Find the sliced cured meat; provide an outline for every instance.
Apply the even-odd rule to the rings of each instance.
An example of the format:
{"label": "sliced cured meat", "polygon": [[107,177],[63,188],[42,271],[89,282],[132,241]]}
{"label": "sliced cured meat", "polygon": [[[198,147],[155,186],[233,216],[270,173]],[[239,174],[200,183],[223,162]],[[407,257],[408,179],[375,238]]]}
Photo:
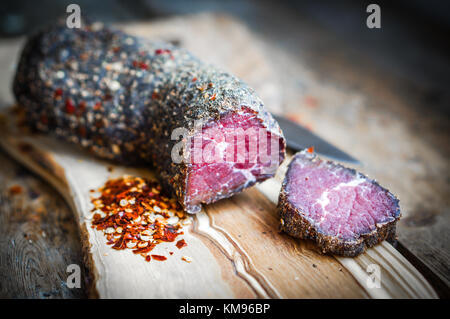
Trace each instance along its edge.
{"label": "sliced cured meat", "polygon": [[[136,37],[105,27],[99,23],[85,24],[81,29],[70,29],[63,23],[48,28],[31,37],[24,48],[17,70],[13,87],[17,102],[24,110],[26,120],[30,126],[40,131],[47,132],[88,149],[101,157],[128,163],[145,163],[155,166],[165,186],[174,192],[187,212],[194,213],[199,211],[202,203],[210,203],[229,196],[274,175],[277,168],[284,158],[285,144],[281,130],[252,89],[232,75],[213,66],[205,64],[185,50],[163,42],[156,42]],[[271,163],[260,157],[249,154],[255,139],[247,132],[237,134],[250,137],[232,139],[233,132],[252,128],[257,129],[263,138],[256,139],[257,144],[267,139],[275,147],[269,148]],[[220,161],[207,161],[203,155],[198,158],[188,155],[210,150],[212,144],[218,153],[236,149],[235,158],[222,157]],[[174,155],[179,154],[179,142],[182,146],[183,160],[174,159]]]}
{"label": "sliced cured meat", "polygon": [[289,165],[279,198],[278,209],[281,219],[281,228],[290,235],[295,237],[314,240],[324,253],[331,253],[346,256],[356,256],[363,252],[366,247],[370,247],[386,239],[395,239],[396,223],[400,217],[399,201],[394,195],[373,180],[356,171],[331,162],[322,160],[316,155],[305,150],[296,154]]}

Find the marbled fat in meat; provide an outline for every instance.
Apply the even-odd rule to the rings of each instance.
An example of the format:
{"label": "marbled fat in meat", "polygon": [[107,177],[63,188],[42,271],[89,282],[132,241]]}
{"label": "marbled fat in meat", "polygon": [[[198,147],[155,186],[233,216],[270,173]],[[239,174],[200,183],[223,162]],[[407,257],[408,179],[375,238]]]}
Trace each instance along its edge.
{"label": "marbled fat in meat", "polygon": [[395,237],[395,224],[400,216],[398,201],[390,192],[382,187],[376,182],[353,170],[331,162],[322,160],[307,151],[303,151],[296,154],[289,166],[280,195],[279,210],[282,220],[282,228],[288,233],[296,237],[314,239],[323,251],[349,256],[354,256],[384,239]]}

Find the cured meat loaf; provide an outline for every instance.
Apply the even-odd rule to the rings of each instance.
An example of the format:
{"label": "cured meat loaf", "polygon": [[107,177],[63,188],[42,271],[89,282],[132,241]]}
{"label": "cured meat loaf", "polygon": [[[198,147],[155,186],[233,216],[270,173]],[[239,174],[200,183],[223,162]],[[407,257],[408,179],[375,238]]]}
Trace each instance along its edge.
{"label": "cured meat loaf", "polygon": [[[151,41],[133,36],[105,27],[101,23],[85,24],[82,29],[69,29],[63,24],[55,25],[31,37],[24,48],[16,73],[13,88],[18,103],[24,110],[26,122],[35,129],[52,134],[88,149],[101,157],[128,163],[147,163],[155,166],[165,186],[175,193],[186,211],[192,213],[199,212],[202,203],[211,203],[230,196],[256,183],[273,176],[277,168],[284,158],[285,143],[281,130],[252,89],[236,77],[213,66],[205,64],[188,52],[167,43]],[[255,141],[258,146],[262,140],[266,145],[268,160],[249,152]],[[215,160],[193,159],[196,153],[212,148]],[[247,133],[249,129],[255,129],[260,135]]]}
{"label": "cured meat loaf", "polygon": [[314,154],[305,150],[296,154],[289,165],[282,187],[279,198],[278,209],[281,220],[281,229],[290,235],[295,237],[314,240],[323,252],[347,256],[356,256],[362,253],[366,247],[370,247],[386,239],[395,239],[396,223],[400,217],[399,201],[396,197],[373,180],[353,170],[331,162],[322,160]]}

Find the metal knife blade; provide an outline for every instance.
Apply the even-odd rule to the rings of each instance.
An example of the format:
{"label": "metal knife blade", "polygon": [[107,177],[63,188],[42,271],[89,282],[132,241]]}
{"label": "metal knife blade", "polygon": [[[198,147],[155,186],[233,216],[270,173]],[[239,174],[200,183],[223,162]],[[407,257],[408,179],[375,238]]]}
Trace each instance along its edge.
{"label": "metal knife blade", "polygon": [[327,142],[309,130],[290,120],[282,116],[273,114],[273,116],[278,122],[285,136],[287,146],[295,151],[298,151],[313,146],[316,153],[320,154],[338,161],[347,162],[355,164],[361,164],[358,160],[341,150]]}

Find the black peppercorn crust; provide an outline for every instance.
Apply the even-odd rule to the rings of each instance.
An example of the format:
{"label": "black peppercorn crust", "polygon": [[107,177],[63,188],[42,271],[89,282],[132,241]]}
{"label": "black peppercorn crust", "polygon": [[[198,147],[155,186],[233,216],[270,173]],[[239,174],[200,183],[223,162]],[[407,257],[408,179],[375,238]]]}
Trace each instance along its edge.
{"label": "black peppercorn crust", "polygon": [[[171,151],[177,140],[171,140],[172,131],[179,127],[186,128],[191,136],[196,132],[194,125],[199,119],[205,122],[215,121],[232,112],[243,113],[249,110],[255,114],[267,130],[281,139],[280,162],[284,159],[284,139],[277,123],[265,109],[262,102],[247,85],[232,75],[217,68],[203,63],[186,51],[163,42],[155,42],[133,36],[105,27],[101,23],[85,24],[82,29],[69,29],[63,24],[50,27],[29,39],[22,53],[13,84],[14,93],[19,104],[24,108],[28,124],[39,131],[47,132],[88,149],[101,157],[127,163],[150,163],[155,166],[165,184],[176,194],[184,208],[189,212],[197,212],[201,207],[187,207],[185,201],[186,187],[189,164],[172,162]],[[250,182],[232,191],[211,197],[207,202],[213,202],[221,198],[228,197],[255,183]],[[264,175],[258,182],[270,177]]]}
{"label": "black peppercorn crust", "polygon": [[[280,229],[290,235],[297,238],[313,240],[322,252],[349,257],[354,257],[359,255],[364,252],[366,248],[372,247],[384,240],[396,240],[396,223],[401,217],[399,208],[395,211],[393,220],[385,223],[378,223],[375,230],[369,233],[361,234],[359,238],[351,240],[344,240],[335,236],[331,236],[324,233],[307,219],[302,212],[289,201],[286,186],[290,183],[289,172],[293,166],[294,159],[299,153],[307,154],[303,151],[296,154],[290,163],[279,195],[279,199],[277,208],[280,219]],[[335,165],[350,170],[354,174],[358,173],[355,170],[346,168],[341,165],[328,161],[326,165]],[[315,154],[308,154],[311,161],[320,160]],[[378,185],[376,181],[370,179],[360,173],[360,176],[371,181],[371,183]],[[395,200],[398,205],[398,199]],[[394,198],[392,194],[388,193]]]}

